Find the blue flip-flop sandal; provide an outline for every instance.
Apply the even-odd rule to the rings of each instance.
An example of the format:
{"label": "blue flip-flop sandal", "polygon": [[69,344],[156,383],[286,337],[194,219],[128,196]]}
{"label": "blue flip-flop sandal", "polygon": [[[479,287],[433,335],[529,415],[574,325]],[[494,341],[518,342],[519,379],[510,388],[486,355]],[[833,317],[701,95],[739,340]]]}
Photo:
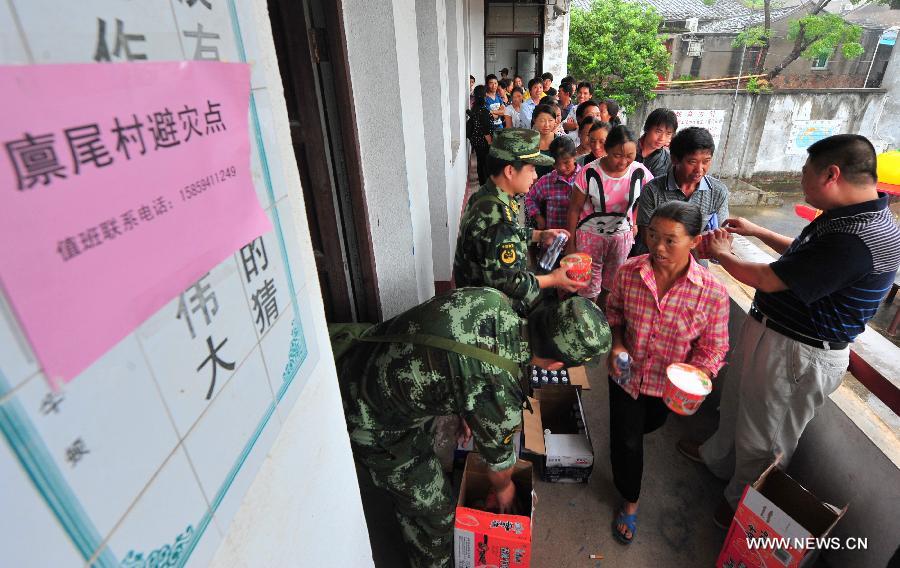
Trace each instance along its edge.
{"label": "blue flip-flop sandal", "polygon": [[[624,545],[630,544],[636,535],[637,514],[626,515],[624,509],[621,509],[612,524],[612,533],[615,539],[620,543]],[[620,524],[624,524],[631,533],[631,538],[627,538],[624,534],[619,531],[617,527]]]}

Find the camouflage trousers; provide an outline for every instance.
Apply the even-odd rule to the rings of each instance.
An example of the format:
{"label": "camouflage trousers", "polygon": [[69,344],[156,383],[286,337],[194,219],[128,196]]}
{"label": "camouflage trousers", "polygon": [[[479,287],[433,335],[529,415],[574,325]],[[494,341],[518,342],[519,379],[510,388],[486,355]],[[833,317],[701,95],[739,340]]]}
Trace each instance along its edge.
{"label": "camouflage trousers", "polygon": [[398,431],[372,430],[351,426],[350,437],[355,457],[369,470],[375,485],[389,492],[395,505],[395,510],[407,548],[411,566],[415,568],[449,568],[452,564],[452,539],[454,512],[450,496],[450,488],[433,448],[433,435],[429,423],[413,429]]}

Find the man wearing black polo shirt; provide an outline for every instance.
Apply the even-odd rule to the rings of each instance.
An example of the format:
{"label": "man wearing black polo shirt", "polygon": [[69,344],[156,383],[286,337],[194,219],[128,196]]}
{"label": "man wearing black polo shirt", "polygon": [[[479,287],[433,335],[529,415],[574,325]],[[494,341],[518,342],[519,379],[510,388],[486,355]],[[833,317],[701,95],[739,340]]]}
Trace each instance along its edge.
{"label": "man wearing black polo shirt", "polygon": [[[754,481],[779,453],[783,455],[782,465],[788,465],[802,432],[830,393],[837,389],[849,363],[849,344],[860,334],[890,288],[900,262],[900,232],[890,212],[886,195],[877,193],[876,154],[870,142],[862,136],[841,133],[810,145],[801,183],[807,203],[824,211],[793,240],[741,219],[728,219],[727,228],[716,231],[710,240],[709,251],[734,278],[757,289],[750,313],[744,324],[739,341],[733,346],[728,379],[723,390],[718,431],[702,445],[681,440],[677,447],[686,456],[704,464],[717,476],[730,480],[715,516],[716,523],[726,529],[745,486]],[[731,253],[729,232],[758,238],[783,256],[771,264],[744,262]]]}

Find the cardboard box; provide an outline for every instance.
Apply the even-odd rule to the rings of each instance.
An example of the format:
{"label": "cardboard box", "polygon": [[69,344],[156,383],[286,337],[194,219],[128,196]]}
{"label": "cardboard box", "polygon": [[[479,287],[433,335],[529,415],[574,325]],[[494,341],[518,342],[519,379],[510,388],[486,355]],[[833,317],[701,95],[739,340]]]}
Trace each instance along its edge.
{"label": "cardboard box", "polygon": [[547,386],[535,391],[529,399],[534,412],[523,411],[523,430],[524,436],[522,457],[536,464],[541,480],[551,482],[587,482],[592,472],[594,459],[591,441],[587,427],[579,388],[571,386]]}
{"label": "cardboard box", "polygon": [[467,458],[459,493],[455,519],[454,554],[456,568],[473,568],[487,566],[502,566],[512,568],[525,568],[530,566],[532,526],[535,500],[533,494],[533,468],[530,462],[518,460],[514,466],[513,481],[516,487],[516,507],[525,514],[514,515],[494,513],[482,510],[484,502],[491,488],[487,466],[478,453],[470,453]]}
{"label": "cardboard box", "polygon": [[826,538],[847,509],[840,510],[823,502],[773,464],[760,477],[752,486],[747,486],[731,524],[724,544],[716,563],[717,568],[759,567],[770,568],[795,568],[812,565],[816,555],[813,549],[791,546],[766,549],[749,547],[748,538],[778,538],[795,539]]}
{"label": "cardboard box", "polygon": [[577,367],[568,368],[568,372],[570,379],[570,385],[578,387],[583,390],[592,390],[587,376],[585,366],[579,366]]}

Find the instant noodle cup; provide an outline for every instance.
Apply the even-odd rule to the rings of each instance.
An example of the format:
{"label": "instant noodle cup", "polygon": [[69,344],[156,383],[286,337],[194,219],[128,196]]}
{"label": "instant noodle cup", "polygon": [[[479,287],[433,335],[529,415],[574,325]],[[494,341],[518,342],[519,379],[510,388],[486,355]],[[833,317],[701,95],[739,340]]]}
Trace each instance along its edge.
{"label": "instant noodle cup", "polygon": [[675,363],[668,366],[666,371],[667,379],[663,396],[663,400],[667,407],[677,414],[684,415],[691,415],[695,413],[705,398],[712,390],[712,381],[697,367],[683,363]]}
{"label": "instant noodle cup", "polygon": [[560,261],[560,266],[564,268],[567,276],[572,280],[580,282],[589,282],[591,275],[591,264],[592,260],[590,256],[584,253],[575,253],[566,256]]}

